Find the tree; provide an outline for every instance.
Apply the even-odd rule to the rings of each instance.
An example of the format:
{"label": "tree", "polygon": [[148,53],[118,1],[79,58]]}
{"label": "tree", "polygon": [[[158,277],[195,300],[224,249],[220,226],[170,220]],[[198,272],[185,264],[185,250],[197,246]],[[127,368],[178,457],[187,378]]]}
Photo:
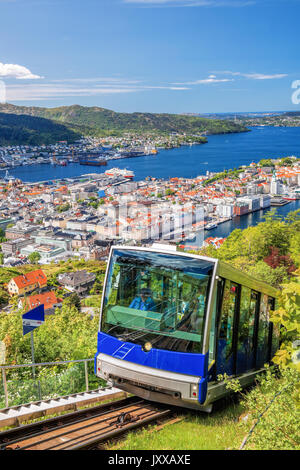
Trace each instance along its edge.
{"label": "tree", "polygon": [[291,158],[287,157],[282,159],[281,159],[279,163],[278,162],[279,166],[291,166],[294,162]]}
{"label": "tree", "polygon": [[283,220],[274,209],[267,212],[264,217],[265,221],[255,226],[251,226],[244,230],[236,229],[230,234],[220,248],[216,249],[211,247],[202,248],[199,253],[207,256],[221,259],[235,267],[259,279],[267,282],[277,288],[283,283],[287,282],[293,273],[300,264],[300,210],[291,213]]}
{"label": "tree", "polygon": [[80,298],[76,292],[74,292],[69,296],[64,299],[63,304],[65,306],[71,306],[71,305],[76,307],[79,312],[81,309],[81,303]]}
{"label": "tree", "polygon": [[283,282],[288,282],[289,278],[286,268],[284,266],[280,266],[273,268],[266,263],[262,259],[253,265],[245,265],[245,271],[250,275],[254,277],[267,283],[276,288],[280,287]]}
{"label": "tree", "polygon": [[0,229],[0,242],[5,242],[6,240],[5,235],[5,231],[2,229]]}
{"label": "tree", "polygon": [[288,273],[288,274],[292,274],[296,269],[296,268],[290,256],[288,255],[280,255],[279,252],[279,248],[271,246],[269,249],[269,254],[265,259],[264,257],[264,262],[274,269],[280,266],[281,266],[285,267]]}
{"label": "tree", "polygon": [[[82,359],[88,358],[92,357],[96,350],[98,322],[98,318],[92,319],[87,315],[78,311],[75,305],[65,302],[61,309],[56,309],[55,314],[46,316],[45,322],[38,328],[34,331],[35,356],[35,362],[47,362]],[[22,323],[22,312],[15,306],[10,313],[2,312],[0,316],[0,341],[4,341],[6,346],[7,358],[7,364],[23,364],[27,362],[31,362],[31,348],[30,335],[23,336]]]}
{"label": "tree", "polygon": [[176,193],[175,192],[169,188],[165,190],[167,191],[165,193],[168,197],[168,195],[172,195]]}
{"label": "tree", "polygon": [[29,255],[28,256],[29,261],[33,264],[37,263],[41,258],[41,256],[39,252],[35,251],[36,252],[33,252]]}
{"label": "tree", "polygon": [[259,162],[259,166],[266,167],[274,167],[274,164],[271,159],[263,159]]}
{"label": "tree", "polygon": [[69,203],[64,203],[66,204],[63,204],[57,207],[57,211],[61,213],[62,212],[68,211],[70,208],[71,207]]}

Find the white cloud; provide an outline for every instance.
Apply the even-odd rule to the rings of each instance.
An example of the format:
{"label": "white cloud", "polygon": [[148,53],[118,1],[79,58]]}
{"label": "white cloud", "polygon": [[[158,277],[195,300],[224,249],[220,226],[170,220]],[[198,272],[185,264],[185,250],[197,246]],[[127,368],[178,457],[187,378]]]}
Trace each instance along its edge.
{"label": "white cloud", "polygon": [[172,83],[175,85],[195,85],[210,84],[219,83],[230,82],[234,81],[234,79],[222,78],[218,78],[214,75],[209,75],[209,77],[205,79],[201,79],[193,81],[190,81],[182,83]]}
{"label": "white cloud", "polygon": [[94,86],[90,87],[75,87],[60,85],[55,85],[50,83],[43,85],[29,85],[25,86],[11,85],[6,86],[7,101],[24,101],[39,100],[58,99],[67,97],[86,96],[93,96],[107,94],[127,93],[137,91],[133,88],[103,87],[98,87]]}
{"label": "white cloud", "polygon": [[42,77],[34,74],[27,68],[23,66],[16,64],[5,64],[0,62],[0,77],[3,78],[8,78],[25,79],[23,80],[32,79],[39,79],[44,77]]}
{"label": "white cloud", "polygon": [[51,80],[51,82],[56,83],[95,83],[93,84],[99,83],[106,84],[129,85],[138,84],[142,82],[139,80],[133,80],[124,78],[108,77],[97,77],[89,78],[83,77],[81,78],[71,78],[59,79]]}
{"label": "white cloud", "polygon": [[214,73],[224,74],[225,75],[238,76],[250,79],[257,80],[264,80],[279,79],[284,78],[288,76],[287,74],[272,74],[252,73],[246,73],[227,71],[219,71]]}
{"label": "white cloud", "polygon": [[255,73],[251,73],[249,74],[243,74],[244,77],[257,80],[264,80],[275,79],[279,79],[283,78],[287,76],[287,74],[276,74],[270,75]]}
{"label": "white cloud", "polygon": [[[273,74],[251,73],[246,73],[227,71],[215,71],[210,73],[210,74],[207,78],[190,81],[173,83],[173,85],[185,86],[198,85],[205,85],[222,83],[231,82],[235,81],[237,77],[250,79],[253,80],[262,80],[281,79],[289,75],[286,74]],[[229,75],[234,78],[217,77],[216,73],[220,76]]]}
{"label": "white cloud", "polygon": [[91,79],[78,79],[70,79],[68,84],[66,80],[51,81],[47,83],[29,84],[23,85],[7,84],[6,89],[6,98],[8,102],[19,101],[30,101],[43,100],[62,99],[68,97],[82,97],[115,94],[119,94],[140,92],[152,90],[167,90],[174,91],[187,90],[187,87],[168,85],[164,86],[160,86],[140,84],[136,81],[132,80],[132,84],[128,83],[124,84],[108,80],[106,84],[90,83]]}

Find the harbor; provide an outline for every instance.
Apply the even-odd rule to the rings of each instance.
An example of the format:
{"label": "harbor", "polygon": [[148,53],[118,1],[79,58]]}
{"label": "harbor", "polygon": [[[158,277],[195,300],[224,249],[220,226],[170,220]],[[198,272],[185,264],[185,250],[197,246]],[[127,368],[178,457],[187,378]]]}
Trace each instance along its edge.
{"label": "harbor", "polygon": [[[203,246],[204,240],[208,237],[216,240],[224,240],[236,229],[244,230],[249,227],[258,225],[260,223],[264,222],[264,217],[271,208],[266,208],[258,211],[229,219],[217,222],[214,228],[207,230],[207,227],[198,230],[191,239],[189,235],[185,239],[180,241],[182,248],[189,250],[196,250]],[[283,205],[276,207],[276,214],[284,219],[289,213],[300,209],[300,199],[296,200],[290,201]]]}
{"label": "harbor", "polygon": [[[159,179],[168,179],[174,177],[194,178],[199,175],[204,175],[208,172],[220,172],[225,169],[238,168],[242,165],[247,165],[252,162],[258,162],[264,158],[273,158],[286,157],[292,155],[300,156],[300,128],[279,128],[266,127],[262,128],[252,128],[251,132],[237,134],[213,135],[208,137],[208,143],[204,145],[185,145],[171,149],[160,148],[158,140],[156,153],[152,153],[154,142],[146,141],[148,154],[141,155],[136,158],[123,154],[122,158],[109,146],[104,146],[106,152],[111,152],[106,166],[93,166],[93,172],[102,173],[116,166],[122,169],[127,169],[133,171],[135,175],[135,180],[140,181],[150,176]],[[29,149],[25,149],[28,155],[27,159],[29,164],[16,166],[4,167],[0,171],[0,179],[4,176],[7,168],[10,175],[27,182],[54,180],[73,177],[78,177],[85,173],[84,166],[80,165],[76,155],[84,158],[84,154],[77,153],[70,148],[67,159],[63,151],[64,144],[57,144],[51,151],[50,157],[43,162],[30,157]],[[65,167],[51,160],[53,153],[61,153],[62,160],[68,160]],[[91,142],[86,148],[86,156],[94,154],[90,150]],[[142,141],[133,140],[133,144],[141,146]],[[99,157],[102,152],[98,151],[95,155]],[[17,154],[17,149],[13,152]],[[60,158],[56,157],[57,162]]]}
{"label": "harbor", "polygon": [[[36,226],[40,235],[36,235],[29,246],[23,246],[27,240],[11,244],[5,248],[8,255],[7,262],[18,263],[32,252],[39,251],[44,262],[49,262],[52,256],[58,260],[80,255],[87,259],[96,256],[105,256],[99,245],[107,246],[111,243],[150,245],[155,241],[168,240],[189,249],[198,249],[207,242],[218,246],[236,229],[243,229],[261,222],[266,213],[272,209],[284,217],[290,212],[299,208],[300,186],[300,172],[299,159],[295,156],[300,150],[298,129],[285,130],[285,137],[290,134],[290,140],[286,148],[295,150],[289,154],[287,150],[277,158],[269,159],[269,167],[258,164],[259,154],[254,159],[247,159],[249,138],[255,148],[263,132],[269,141],[268,151],[264,157],[272,155],[278,143],[274,137],[278,132],[280,142],[282,130],[266,129],[244,134],[210,136],[208,144],[204,146],[184,146],[147,155],[108,161],[106,165],[98,164],[99,155],[88,154],[84,158],[97,161],[95,165],[83,165],[78,162],[69,162],[65,157],[60,160],[56,157],[51,163],[24,166],[2,171],[0,175],[0,206],[3,224],[8,220],[22,228],[18,229],[19,239],[23,238],[24,224]],[[26,221],[21,224],[20,214],[26,214]],[[237,152],[236,147],[239,151],[239,165],[234,159]],[[78,237],[81,241],[70,241],[71,237]],[[61,237],[69,241],[62,244]],[[15,259],[11,254],[20,253]],[[233,145],[227,147],[227,141]],[[109,153],[113,149],[105,148]]]}

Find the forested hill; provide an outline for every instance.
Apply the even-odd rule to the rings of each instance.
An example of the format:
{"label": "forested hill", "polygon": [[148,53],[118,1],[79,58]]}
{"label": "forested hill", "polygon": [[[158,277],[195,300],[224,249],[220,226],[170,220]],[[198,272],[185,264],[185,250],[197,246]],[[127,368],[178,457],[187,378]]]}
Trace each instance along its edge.
{"label": "forested hill", "polygon": [[120,113],[110,110],[98,107],[86,107],[77,105],[54,108],[28,107],[16,106],[9,104],[2,104],[0,107],[0,112],[17,115],[28,115],[34,117],[44,118],[64,125],[77,133],[95,135],[121,134],[125,132],[133,132],[142,133],[147,132],[162,133],[179,132],[177,133],[197,134],[201,133],[212,134],[217,134],[243,132],[248,130],[245,126],[228,120],[220,120],[173,114],[137,113]]}
{"label": "forested hill", "polygon": [[66,126],[48,119],[26,115],[9,114],[0,112],[0,145],[17,145],[21,144],[28,145],[37,145],[54,143],[61,140],[65,140],[72,142],[80,138],[81,134],[73,131]]}

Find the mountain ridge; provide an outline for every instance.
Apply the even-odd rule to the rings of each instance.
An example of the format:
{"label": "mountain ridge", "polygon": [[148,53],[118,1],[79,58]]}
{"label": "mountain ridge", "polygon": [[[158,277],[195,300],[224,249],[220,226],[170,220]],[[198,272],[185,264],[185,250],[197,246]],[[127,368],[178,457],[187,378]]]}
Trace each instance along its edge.
{"label": "mountain ridge", "polygon": [[[205,135],[244,132],[248,130],[245,126],[241,125],[229,120],[226,121],[178,114],[162,113],[144,113],[140,112],[126,113],[121,113],[108,109],[96,106],[90,107],[75,105],[48,108],[29,106],[18,106],[8,103],[6,104],[0,104],[0,113],[9,115],[24,116],[47,119],[55,123],[65,126],[67,130],[73,132],[78,135],[91,135],[100,137],[110,135],[121,135],[127,132],[136,133],[144,133],[169,134],[173,132],[183,134],[197,135],[201,134]],[[0,144],[1,142],[1,128],[0,130]]]}

